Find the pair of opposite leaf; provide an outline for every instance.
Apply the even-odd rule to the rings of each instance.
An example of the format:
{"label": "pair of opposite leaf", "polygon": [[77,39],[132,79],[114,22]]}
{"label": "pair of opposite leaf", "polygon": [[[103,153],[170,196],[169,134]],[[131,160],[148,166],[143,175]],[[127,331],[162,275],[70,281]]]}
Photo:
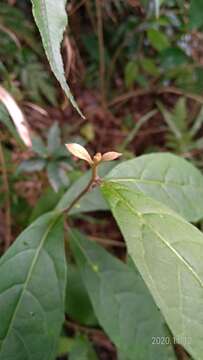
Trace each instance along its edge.
{"label": "pair of opposite leaf", "polygon": [[100,152],[96,153],[93,157],[91,157],[87,150],[82,146],[78,144],[74,143],[69,143],[71,144],[66,144],[66,146],[70,153],[76,157],[80,159],[84,160],[89,163],[90,166],[96,166],[100,163],[104,161],[109,161],[114,160],[121,156],[123,154],[116,152],[112,151],[101,154]]}

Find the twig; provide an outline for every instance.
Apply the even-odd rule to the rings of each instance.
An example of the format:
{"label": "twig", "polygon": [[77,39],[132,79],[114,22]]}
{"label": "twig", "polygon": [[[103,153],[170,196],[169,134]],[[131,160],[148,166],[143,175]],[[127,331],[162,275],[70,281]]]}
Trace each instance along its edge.
{"label": "twig", "polygon": [[164,87],[160,89],[158,89],[157,94],[160,94],[165,92],[168,93],[172,93],[177,95],[181,95],[193,100],[202,104],[203,104],[203,97],[201,95],[189,93],[185,92],[184,90],[178,89],[174,87]]}
{"label": "twig", "polygon": [[105,239],[98,237],[92,236],[88,236],[89,239],[93,241],[95,241],[106,246],[111,246],[125,248],[126,246],[124,242],[114,240],[110,239]]}
{"label": "twig", "polygon": [[5,251],[7,250],[10,245],[11,241],[11,220],[10,201],[10,195],[8,179],[6,165],[3,150],[1,142],[0,143],[0,160],[2,167],[2,173],[3,185],[5,193],[5,222],[6,226],[5,243]]}
{"label": "twig", "polygon": [[135,97],[142,96],[152,93],[152,90],[144,89],[137,89],[139,90],[132,91],[125,94],[121,95],[117,97],[107,105],[110,107],[113,107],[119,104],[119,103],[128,101],[133,98]]}
{"label": "twig", "polygon": [[80,325],[72,321],[69,321],[65,320],[65,325],[67,328],[72,330],[76,332],[81,332],[87,335],[92,338],[93,341],[104,347],[110,351],[115,351],[115,349],[105,333],[101,330],[93,328],[89,328],[85,326]]}
{"label": "twig", "polygon": [[99,184],[99,180],[97,174],[97,165],[99,164],[93,163],[92,168],[92,175],[90,180],[86,187],[80,192],[67,208],[64,208],[63,211],[65,213],[69,213],[70,211],[78,202],[92,187]]}
{"label": "twig", "polygon": [[71,16],[75,14],[80,8],[82,6],[85,4],[86,0],[82,0],[77,4],[76,3],[75,7],[73,7],[73,9],[69,12],[69,16]]}
{"label": "twig", "polygon": [[102,11],[102,7],[101,0],[96,0],[96,4],[97,22],[97,28],[99,47],[100,67],[100,86],[102,98],[102,104],[105,109],[107,105],[106,102],[106,96],[105,77],[105,54],[104,41],[103,26]]}
{"label": "twig", "polygon": [[163,87],[158,89],[153,87],[150,89],[140,89],[133,91],[131,91],[126,94],[121,95],[117,97],[107,105],[110,107],[113,107],[118,105],[119,103],[126,102],[136,97],[143,96],[151,94],[158,95],[165,93],[170,93],[186,97],[200,103],[201,104],[203,104],[203,96],[185,92],[184,90],[178,89],[174,87]]}

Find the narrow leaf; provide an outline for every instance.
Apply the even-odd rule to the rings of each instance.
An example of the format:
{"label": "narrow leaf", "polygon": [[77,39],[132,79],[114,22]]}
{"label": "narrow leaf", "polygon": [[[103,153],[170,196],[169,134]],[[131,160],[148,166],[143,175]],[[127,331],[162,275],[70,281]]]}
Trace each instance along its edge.
{"label": "narrow leaf", "polygon": [[117,166],[108,174],[107,178],[118,183],[126,185],[129,188],[145,194],[163,203],[176,211],[188,220],[188,221],[195,222],[203,218],[203,175],[192,164],[180,157],[167,153],[158,153],[156,154],[145,155],[138,158],[127,161]]}
{"label": "narrow leaf", "polygon": [[64,308],[66,269],[63,242],[63,223],[60,215],[55,213],[50,213],[41,217],[24,231],[1,259],[0,264],[0,312],[1,316],[0,337],[0,360],[13,359],[17,360],[28,359],[37,360],[41,359],[54,360],[56,354],[60,332],[64,316]]}
{"label": "narrow leaf", "polygon": [[[81,275],[88,292],[94,308],[95,313],[101,325],[114,343],[125,355],[128,360],[143,359],[171,360],[175,358],[171,344],[171,339],[163,318],[155,304],[148,290],[140,276],[133,267],[125,265],[95,243],[89,241],[85,236],[78,232],[74,231],[71,234],[71,242],[75,257],[81,271]],[[153,343],[153,338],[158,339],[163,337],[169,339],[163,344]]]}
{"label": "narrow leaf", "polygon": [[67,84],[64,72],[64,67],[62,58],[60,50],[61,43],[63,38],[63,34],[66,28],[67,24],[67,16],[65,7],[66,5],[66,0],[31,0],[33,7],[33,14],[41,35],[44,48],[52,70],[64,91],[66,95],[70,100],[72,104],[77,110],[80,115],[84,118],[84,117],[79,108],[72,95],[69,87]]}
{"label": "narrow leaf", "polygon": [[146,197],[145,195],[130,190],[124,186],[114,183],[105,183],[103,186],[103,191],[110,204],[113,214],[121,230],[126,241],[129,253],[136,265],[153,296],[157,304],[161,310],[177,342],[181,344],[196,360],[201,360],[203,351],[203,336],[202,332],[203,314],[203,239],[203,234],[196,228],[174,212],[158,202]]}

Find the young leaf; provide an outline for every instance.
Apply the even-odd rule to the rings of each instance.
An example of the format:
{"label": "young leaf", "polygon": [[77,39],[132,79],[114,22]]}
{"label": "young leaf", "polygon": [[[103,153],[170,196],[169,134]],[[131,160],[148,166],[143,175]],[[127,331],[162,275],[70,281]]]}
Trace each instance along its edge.
{"label": "young leaf", "polygon": [[66,268],[63,241],[63,224],[61,216],[57,213],[50,213],[41,217],[24,231],[0,260],[0,312],[1,316],[0,337],[0,360],[11,359],[20,360],[30,358],[30,353],[32,360],[37,360],[41,359],[54,360],[57,349],[58,340],[64,316],[64,307],[66,272]]}
{"label": "young leaf", "polygon": [[[175,359],[169,333],[163,319],[142,279],[135,269],[124,264],[111,255],[101,247],[90,241],[83,235],[74,230],[71,234],[71,244],[77,262],[81,271],[81,275],[88,292],[94,308],[95,313],[101,325],[110,338],[129,360],[142,359],[156,359],[164,360]],[[153,338],[162,338],[160,337],[168,338],[168,346],[167,342],[162,345],[153,345]]]}
{"label": "young leaf", "polygon": [[63,37],[63,34],[67,25],[67,16],[65,8],[66,0],[31,0],[33,7],[33,14],[41,35],[44,48],[52,70],[64,91],[67,96],[70,100],[72,104],[77,110],[80,115],[84,118],[84,117],[79,108],[71,93],[69,86],[68,86],[65,78],[64,69],[60,48]]}
{"label": "young leaf", "polygon": [[66,144],[66,146],[69,152],[73,155],[78,158],[87,161],[90,165],[94,162],[93,161],[90,155],[86,149],[82,146],[80,144],[74,143],[68,143],[70,144]]}
{"label": "young leaf", "polygon": [[136,265],[166,320],[177,341],[197,360],[202,360],[203,346],[202,326],[203,318],[203,304],[202,300],[203,294],[203,234],[196,228],[174,212],[160,203],[152,199],[147,197],[141,193],[137,193],[119,184],[107,182],[103,186],[103,191],[110,204],[113,214],[122,232],[127,244],[129,253]]}
{"label": "young leaf", "polygon": [[187,161],[177,156],[167,153],[158,153],[156,154],[145,155],[138,158],[127,161],[117,166],[110,172],[106,178],[115,182],[126,185],[128,188],[133,189],[157,200],[175,210],[189,221],[195,222],[203,218],[203,176],[194,166]]}

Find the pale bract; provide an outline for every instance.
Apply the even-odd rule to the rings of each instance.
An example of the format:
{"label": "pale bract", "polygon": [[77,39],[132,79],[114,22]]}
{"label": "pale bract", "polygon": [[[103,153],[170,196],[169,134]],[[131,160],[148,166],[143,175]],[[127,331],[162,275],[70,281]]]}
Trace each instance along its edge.
{"label": "pale bract", "polygon": [[91,165],[97,166],[97,165],[103,161],[109,161],[114,160],[121,156],[123,154],[116,152],[112,151],[104,153],[103,156],[100,152],[95,154],[92,158],[86,149],[82,146],[76,143],[69,143],[71,144],[66,144],[66,146],[70,153],[77,157],[77,158],[82,159],[86,161]]}

